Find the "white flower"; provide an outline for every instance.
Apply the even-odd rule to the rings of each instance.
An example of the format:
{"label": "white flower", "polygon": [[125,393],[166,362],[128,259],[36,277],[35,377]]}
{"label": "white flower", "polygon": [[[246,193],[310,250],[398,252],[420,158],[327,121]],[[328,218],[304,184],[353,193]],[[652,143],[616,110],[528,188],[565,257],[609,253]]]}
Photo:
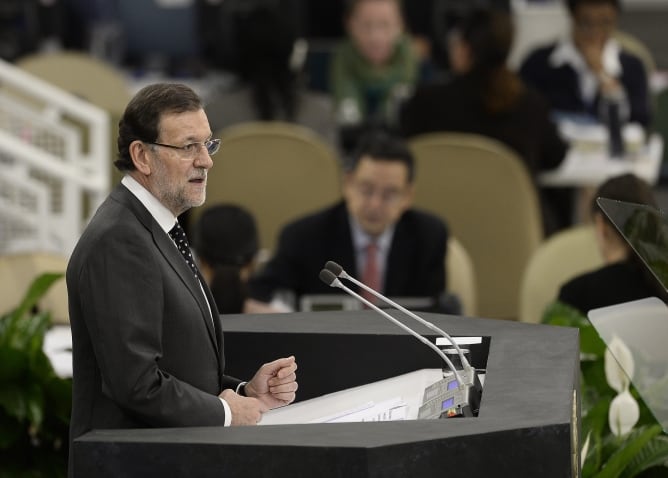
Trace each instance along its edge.
{"label": "white flower", "polygon": [[583,468],[585,463],[586,455],[587,457],[589,446],[590,446],[591,430],[587,435],[586,439],[582,447],[580,459],[580,467]]}
{"label": "white flower", "polygon": [[606,379],[608,383],[613,389],[619,393],[627,389],[634,373],[634,361],[631,352],[624,342],[616,336],[613,336],[608,348],[606,349],[604,362]]}
{"label": "white flower", "polygon": [[617,436],[624,435],[630,431],[637,422],[639,418],[639,407],[637,403],[630,393],[628,389],[625,389],[612,400],[609,410],[609,425],[612,432]]}

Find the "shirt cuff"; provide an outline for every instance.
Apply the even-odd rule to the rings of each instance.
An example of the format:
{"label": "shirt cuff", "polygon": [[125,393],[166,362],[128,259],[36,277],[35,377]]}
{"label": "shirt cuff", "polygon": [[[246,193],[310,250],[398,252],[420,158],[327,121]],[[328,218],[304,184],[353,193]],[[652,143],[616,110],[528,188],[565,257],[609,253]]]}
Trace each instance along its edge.
{"label": "shirt cuff", "polygon": [[232,415],[230,407],[228,403],[223,399],[219,397],[220,401],[221,401],[224,408],[225,414],[224,427],[229,427],[231,424],[232,419]]}
{"label": "shirt cuff", "polygon": [[249,382],[241,382],[236,388],[235,392],[239,395],[243,396],[247,396],[245,394],[245,385]]}

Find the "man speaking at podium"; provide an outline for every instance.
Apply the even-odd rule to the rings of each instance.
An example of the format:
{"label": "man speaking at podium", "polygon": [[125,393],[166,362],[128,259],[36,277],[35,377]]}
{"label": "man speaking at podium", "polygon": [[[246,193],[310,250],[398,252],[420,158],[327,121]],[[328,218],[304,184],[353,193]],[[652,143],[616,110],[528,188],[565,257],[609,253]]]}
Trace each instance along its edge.
{"label": "man speaking at podium", "polygon": [[277,250],[272,258],[250,282],[246,312],[277,311],[284,307],[274,299],[279,291],[287,290],[298,297],[311,294],[331,294],[333,289],[322,283],[318,277],[319,272],[328,260],[336,261],[347,271],[356,271],[356,276],[369,286],[389,296],[397,297],[428,298],[436,304],[445,292],[445,256],[448,233],[445,224],[435,216],[412,209],[414,166],[412,154],[403,141],[382,132],[373,132],[362,138],[345,172],[343,183],[343,201],[287,225],[280,234]]}
{"label": "man speaking at podium", "polygon": [[208,170],[213,166],[212,157],[218,150],[221,140],[211,138],[211,131],[199,97],[187,86],[175,84],[158,84],[145,87],[130,101],[119,124],[118,159],[114,164],[126,175],[100,207],[81,237],[71,257],[66,274],[73,341],[73,404],[70,435],[72,440],[92,429],[245,425],[256,424],[266,410],[293,402],[297,387],[295,357],[284,358],[263,365],[248,383],[226,375],[221,324],[215,301],[192,258],[185,234],[176,219],[179,214],[204,202]]}

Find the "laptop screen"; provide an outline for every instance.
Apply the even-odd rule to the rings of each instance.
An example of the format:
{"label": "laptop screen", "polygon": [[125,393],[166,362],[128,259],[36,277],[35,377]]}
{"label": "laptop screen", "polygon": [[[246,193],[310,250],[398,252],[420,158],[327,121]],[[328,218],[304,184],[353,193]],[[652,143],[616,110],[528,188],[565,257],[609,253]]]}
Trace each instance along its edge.
{"label": "laptop screen", "polygon": [[597,204],[601,210],[608,218],[642,261],[648,271],[657,281],[665,295],[668,291],[668,218],[663,211],[650,206],[602,198],[597,198]]}

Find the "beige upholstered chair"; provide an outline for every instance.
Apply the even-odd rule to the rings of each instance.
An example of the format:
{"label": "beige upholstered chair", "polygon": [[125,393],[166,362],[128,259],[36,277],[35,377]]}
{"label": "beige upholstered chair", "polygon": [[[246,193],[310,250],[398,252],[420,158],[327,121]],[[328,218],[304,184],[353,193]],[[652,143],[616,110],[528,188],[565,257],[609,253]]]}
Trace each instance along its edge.
{"label": "beige upholstered chair", "polygon": [[470,255],[474,265],[477,285],[477,311],[480,316],[493,318],[516,319],[518,314],[519,283],[528,259],[542,240],[542,221],[536,190],[526,168],[516,154],[499,142],[478,135],[454,133],[433,133],[413,138],[409,143],[417,161],[415,205],[441,216],[449,225],[451,234],[459,240]]}
{"label": "beige upholstered chair", "polygon": [[[339,163],[335,152],[314,133],[306,128],[293,124],[277,122],[254,122],[229,127],[215,134],[222,139],[221,149],[214,158],[214,166],[209,173],[206,205],[224,202],[231,202],[244,206],[255,216],[259,230],[261,248],[274,251],[278,233],[287,222],[337,201],[340,197],[340,182]],[[199,211],[195,210],[193,219],[197,219]]]}
{"label": "beige upholstered chair", "polygon": [[[33,252],[31,253],[20,253],[0,256],[0,282],[3,290],[0,296],[0,314],[6,313],[18,306],[34,279],[44,273],[65,273],[67,265],[67,257],[53,253]],[[40,310],[51,312],[53,323],[69,323],[68,300],[65,280],[64,277],[52,285],[48,292],[39,303]]]}
{"label": "beige upholstered chair", "polygon": [[539,323],[547,306],[557,298],[560,286],[577,275],[598,268],[604,264],[595,240],[593,225],[580,225],[560,232],[550,237],[534,252],[523,274],[520,291],[520,320],[524,322]]}
{"label": "beige upholstered chair", "polygon": [[110,113],[113,117],[120,118],[126,105],[130,98],[130,91],[122,72],[111,65],[88,54],[70,51],[60,51],[31,54],[17,60],[16,65],[32,74],[45,80],[58,87],[94,104]]}
{"label": "beige upholstered chair", "polygon": [[453,237],[449,237],[448,244],[446,262],[446,271],[448,291],[457,295],[462,305],[462,315],[469,316],[475,316],[477,309],[477,296],[475,272],[473,263],[468,253],[459,241]]}
{"label": "beige upholstered chair", "polygon": [[622,48],[635,55],[643,62],[648,77],[656,72],[656,63],[650,50],[642,41],[630,33],[619,30],[614,32],[614,38],[618,41]]}

